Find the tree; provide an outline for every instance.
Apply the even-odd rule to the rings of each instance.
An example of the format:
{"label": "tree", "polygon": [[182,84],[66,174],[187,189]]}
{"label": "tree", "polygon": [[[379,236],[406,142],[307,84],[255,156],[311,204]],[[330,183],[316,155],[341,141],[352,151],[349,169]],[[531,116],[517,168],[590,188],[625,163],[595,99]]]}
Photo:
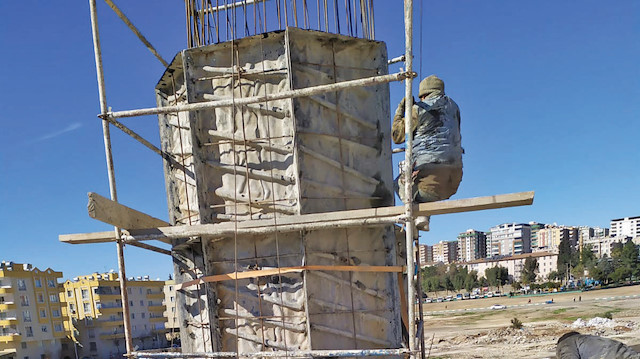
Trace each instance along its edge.
{"label": "tree", "polygon": [[597,267],[599,272],[599,276],[594,278],[604,284],[609,284],[610,275],[613,273],[614,269],[613,265],[606,254],[598,261]]}
{"label": "tree", "polygon": [[570,267],[577,264],[574,260],[572,263],[573,255],[573,249],[569,238],[566,237],[561,239],[558,249],[559,251],[557,259],[557,270],[563,278],[568,278]]}
{"label": "tree", "polygon": [[580,253],[580,264],[582,264],[584,268],[589,268],[593,266],[597,263],[597,259],[594,253],[593,253],[591,245],[590,246],[589,244],[582,247]]}
{"label": "tree", "polygon": [[521,289],[522,287],[521,283],[517,281],[516,281],[512,283],[512,286],[513,290],[517,291]]}
{"label": "tree", "polygon": [[531,257],[527,257],[525,260],[521,275],[522,281],[525,284],[530,284],[536,282],[537,273],[539,266],[536,258]]}
{"label": "tree", "polygon": [[467,292],[471,292],[473,288],[475,288],[478,284],[478,280],[477,271],[473,270],[469,272],[468,272],[466,277],[464,286],[467,291]]}

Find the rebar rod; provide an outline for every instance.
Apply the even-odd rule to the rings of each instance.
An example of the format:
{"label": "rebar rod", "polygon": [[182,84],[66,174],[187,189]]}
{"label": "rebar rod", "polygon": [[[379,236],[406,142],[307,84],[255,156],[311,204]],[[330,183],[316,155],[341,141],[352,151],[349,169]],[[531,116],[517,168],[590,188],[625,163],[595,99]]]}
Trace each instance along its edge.
{"label": "rebar rod", "polygon": [[[119,279],[123,312],[125,341],[127,354],[131,353],[133,349],[129,311],[129,307],[124,256],[124,244],[121,238],[121,233],[119,227],[114,227],[118,261]],[[108,109],[107,104],[100,42],[98,25],[96,0],[89,0],[94,50],[101,114],[106,115]],[[117,194],[110,136],[109,122],[104,117],[102,121],[103,134],[110,192],[110,196],[113,201],[117,202]]]}
{"label": "rebar rod", "polygon": [[[408,329],[410,356],[411,358],[415,357],[414,351],[415,349],[415,296],[414,261],[414,231],[416,231],[414,224],[412,200],[412,174],[413,170],[412,153],[413,134],[412,133],[412,109],[413,105],[412,90],[412,81],[413,77],[406,77],[405,82],[405,143],[404,179],[406,231],[406,259],[408,306]],[[405,61],[406,71],[410,73],[412,71],[413,57],[413,43],[412,39],[413,23],[413,0],[404,0],[405,34]]]}
{"label": "rebar rod", "polygon": [[401,81],[405,79],[415,77],[416,74],[409,72],[401,72],[393,74],[376,76],[324,85],[317,86],[287,91],[259,96],[252,96],[234,100],[228,99],[198,103],[139,109],[133,110],[110,112],[107,115],[112,118],[134,117],[139,116],[163,114],[179,112],[202,110],[220,107],[226,107],[243,105],[291,98],[306,97],[318,94],[337,91],[352,87],[365,86],[371,86],[394,81]]}

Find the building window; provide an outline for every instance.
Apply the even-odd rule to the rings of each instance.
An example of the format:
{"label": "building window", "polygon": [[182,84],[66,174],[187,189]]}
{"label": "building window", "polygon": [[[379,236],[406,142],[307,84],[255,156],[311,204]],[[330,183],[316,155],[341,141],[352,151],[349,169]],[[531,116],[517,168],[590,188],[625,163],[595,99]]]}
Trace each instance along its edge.
{"label": "building window", "polygon": [[49,301],[53,303],[57,303],[58,301],[58,296],[55,294],[51,294],[49,297]]}
{"label": "building window", "polygon": [[83,307],[84,313],[91,313],[91,307],[89,303],[83,303]]}
{"label": "building window", "polygon": [[145,318],[145,313],[141,313],[141,318],[145,319],[143,318]]}
{"label": "building window", "polygon": [[37,295],[37,299],[38,303],[44,303],[44,295],[42,293],[38,293]]}
{"label": "building window", "polygon": [[88,328],[88,337],[91,338],[95,338],[95,329],[93,328]]}
{"label": "building window", "polygon": [[97,346],[96,342],[90,342],[90,351],[97,351]]}
{"label": "building window", "polygon": [[40,317],[42,318],[46,318],[47,316],[47,314],[46,309],[41,309],[40,312]]}
{"label": "building window", "polygon": [[61,323],[55,323],[54,326],[54,331],[57,332],[61,332],[63,331],[63,327]]}
{"label": "building window", "polygon": [[36,278],[35,281],[35,286],[36,288],[40,288],[42,287],[42,283],[40,279],[38,278]]}
{"label": "building window", "polygon": [[144,306],[144,301],[142,300],[140,300],[140,306]]}
{"label": "building window", "polygon": [[52,309],[52,317],[57,318],[59,318],[61,315],[60,310],[58,309]]}
{"label": "building window", "polygon": [[25,327],[26,336],[29,337],[33,337],[33,332],[32,327],[28,326]]}
{"label": "building window", "polygon": [[67,290],[67,297],[72,298],[73,296],[73,291],[71,290]]}
{"label": "building window", "polygon": [[56,287],[56,283],[55,280],[51,279],[48,279],[47,282],[48,287],[50,288],[54,288]]}
{"label": "building window", "polygon": [[45,325],[44,324],[41,328],[41,331],[44,333],[46,333],[48,330],[47,326]]}
{"label": "building window", "polygon": [[135,313],[131,313],[131,319],[135,319]]}
{"label": "building window", "polygon": [[21,342],[21,348],[23,349],[27,349],[27,344],[28,346],[27,342],[23,342],[25,341]]}
{"label": "building window", "polygon": [[74,303],[70,303],[69,306],[70,312],[73,314],[75,314],[75,305]]}
{"label": "building window", "polygon": [[32,321],[31,317],[30,312],[29,310],[25,310],[24,312],[23,310],[23,321],[26,322],[30,322]]}
{"label": "building window", "polygon": [[18,290],[22,291],[26,291],[26,284],[25,280],[21,279],[18,279],[17,282]]}
{"label": "building window", "polygon": [[89,298],[89,291],[86,289],[82,289],[81,292],[83,301],[84,300],[85,300]]}
{"label": "building window", "polygon": [[26,295],[22,295],[20,296],[21,306],[29,306],[29,297]]}
{"label": "building window", "polygon": [[132,301],[130,301],[129,305],[130,303],[130,307],[133,307],[134,306],[134,302]]}

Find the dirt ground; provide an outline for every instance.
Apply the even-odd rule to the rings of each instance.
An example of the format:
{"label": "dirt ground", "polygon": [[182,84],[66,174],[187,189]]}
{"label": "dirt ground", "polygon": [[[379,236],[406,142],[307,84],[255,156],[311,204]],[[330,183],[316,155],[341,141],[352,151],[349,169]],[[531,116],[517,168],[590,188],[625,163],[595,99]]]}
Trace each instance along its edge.
{"label": "dirt ground", "polygon": [[[555,348],[557,340],[564,333],[572,331],[615,339],[634,347],[635,351],[640,351],[640,285],[584,292],[551,293],[546,295],[511,298],[505,297],[480,299],[438,303],[424,303],[423,308],[425,324],[425,350],[430,358],[555,358]],[[604,317],[607,312],[612,316],[613,320],[604,320],[594,326],[572,326],[580,318],[587,321],[595,317]],[[522,330],[510,328],[512,318],[518,318],[523,324]],[[488,309],[493,304],[505,305],[507,309],[499,310]],[[553,299],[552,305],[544,303]]]}

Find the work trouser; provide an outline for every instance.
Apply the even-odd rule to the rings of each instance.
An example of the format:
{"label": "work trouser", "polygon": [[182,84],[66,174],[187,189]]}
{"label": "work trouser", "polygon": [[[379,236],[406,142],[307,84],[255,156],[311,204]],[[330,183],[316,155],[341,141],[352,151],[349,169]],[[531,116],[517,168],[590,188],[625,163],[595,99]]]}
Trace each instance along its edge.
{"label": "work trouser", "polygon": [[[431,164],[419,168],[412,187],[413,198],[413,202],[418,203],[423,203],[444,200],[449,198],[456,193],[462,179],[463,171],[461,165],[438,164]],[[404,184],[404,176],[402,171],[396,181],[396,190],[401,200],[406,203],[405,189]]]}

